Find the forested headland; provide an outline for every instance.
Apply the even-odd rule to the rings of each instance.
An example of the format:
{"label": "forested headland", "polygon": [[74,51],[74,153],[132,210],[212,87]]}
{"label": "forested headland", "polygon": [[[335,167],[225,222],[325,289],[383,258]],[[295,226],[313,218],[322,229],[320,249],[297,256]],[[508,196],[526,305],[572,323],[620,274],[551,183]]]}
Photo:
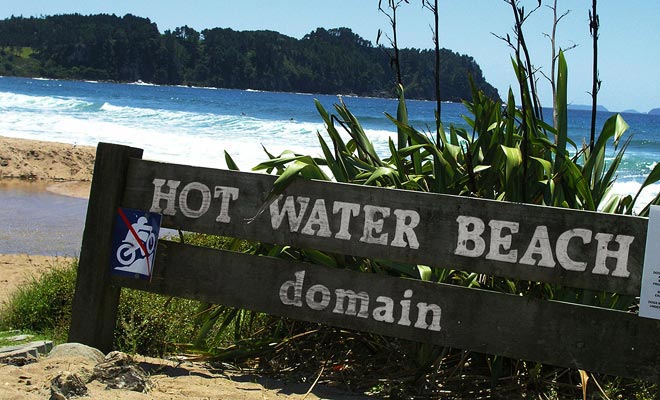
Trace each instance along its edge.
{"label": "forested headland", "polygon": [[[13,17],[0,21],[0,75],[48,78],[126,82],[144,81],[157,84],[198,86],[278,91],[335,94],[339,93],[363,96],[394,96],[395,81],[387,48],[375,45],[346,28],[329,29],[319,28],[300,39],[289,37],[273,31],[237,31],[221,28],[205,29],[200,32],[185,26],[161,33],[156,24],[147,19],[128,14],[122,17],[106,14],[85,16],[77,14],[37,17]],[[486,81],[479,66],[472,57],[442,48],[440,71],[441,100],[458,101],[471,98],[469,75],[488,96],[499,98],[497,90]],[[435,99],[434,82],[434,55],[432,50],[400,49],[400,61],[407,98]]]}

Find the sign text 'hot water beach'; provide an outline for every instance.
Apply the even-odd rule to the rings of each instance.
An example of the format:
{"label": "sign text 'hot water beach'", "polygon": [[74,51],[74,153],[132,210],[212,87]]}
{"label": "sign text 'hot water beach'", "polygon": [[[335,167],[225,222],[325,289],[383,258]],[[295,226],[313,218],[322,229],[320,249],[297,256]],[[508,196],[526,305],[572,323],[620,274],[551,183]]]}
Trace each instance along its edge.
{"label": "sign text 'hot water beach'", "polygon": [[[459,211],[449,217],[443,217],[447,223],[443,225],[431,220],[444,205],[439,203],[436,210],[425,210],[424,215],[420,215],[419,207],[406,208],[341,200],[341,193],[334,199],[291,194],[278,196],[268,207],[269,222],[259,226],[277,231],[285,231],[303,236],[332,239],[366,245],[399,248],[417,251],[437,247],[436,241],[449,235],[453,238],[449,252],[453,256],[473,261],[478,259],[543,268],[560,268],[567,271],[580,272],[623,278],[629,277],[628,260],[634,236],[618,233],[595,231],[584,226],[580,226],[551,233],[547,224],[530,224],[527,219],[496,219],[464,214]],[[235,208],[247,207],[251,210],[259,209],[261,199],[242,199],[240,187],[209,184],[195,181],[185,183],[178,180],[155,178],[153,182],[153,193],[151,211],[174,217],[178,212],[191,219],[207,218],[210,213],[217,224],[246,224],[246,220],[236,217]],[[423,228],[425,223],[435,227],[431,230]],[[438,259],[436,264],[444,264],[444,260]],[[588,254],[594,254],[591,260]]]}

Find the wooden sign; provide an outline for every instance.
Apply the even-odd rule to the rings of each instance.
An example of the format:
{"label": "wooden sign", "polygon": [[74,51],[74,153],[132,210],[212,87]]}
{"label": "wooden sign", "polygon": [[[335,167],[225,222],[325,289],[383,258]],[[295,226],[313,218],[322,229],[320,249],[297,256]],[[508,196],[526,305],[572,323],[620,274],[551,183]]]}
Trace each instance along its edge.
{"label": "wooden sign", "polygon": [[503,277],[554,283],[581,288],[638,295],[646,233],[646,220],[634,217],[500,202],[488,200],[315,181],[298,180],[257,216],[276,178],[269,175],[197,168],[131,159],[123,201],[125,206],[163,213],[164,226],[179,229],[316,249],[358,256],[480,272]]}
{"label": "wooden sign", "polygon": [[313,181],[296,181],[270,203],[265,203],[275,178],[271,176],[158,163],[140,159],[140,150],[105,144],[99,144],[79,270],[70,339],[106,349],[111,347],[118,292],[120,286],[265,312],[272,314],[424,342],[597,372],[656,380],[660,375],[660,345],[657,340],[660,328],[657,321],[639,318],[637,314],[408,279],[397,278],[159,241],[151,282],[108,274],[107,230],[111,230],[113,208],[119,206],[163,214],[162,227],[234,237],[371,258],[471,271],[492,275],[630,295],[639,295],[647,221],[643,218],[523,205],[451,196]]}

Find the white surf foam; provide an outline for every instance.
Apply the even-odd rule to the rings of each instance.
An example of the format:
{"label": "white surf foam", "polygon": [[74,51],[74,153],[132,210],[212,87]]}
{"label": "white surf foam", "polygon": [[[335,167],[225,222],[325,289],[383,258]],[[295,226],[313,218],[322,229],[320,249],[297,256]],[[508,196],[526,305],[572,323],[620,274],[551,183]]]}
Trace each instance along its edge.
{"label": "white surf foam", "polygon": [[34,96],[5,92],[0,92],[0,111],[11,110],[41,111],[72,110],[92,106],[93,103],[79,99],[53,96]]}
{"label": "white surf foam", "polygon": [[[644,188],[637,199],[634,210],[637,213],[643,209],[647,205],[660,193],[660,183],[655,183]],[[638,192],[642,185],[642,181],[636,180],[627,180],[623,181],[616,181],[611,192],[614,194],[618,194],[624,196],[629,195],[634,197]]]}
{"label": "white surf foam", "polygon": [[[322,156],[322,151],[317,136],[318,131],[332,150],[332,144],[322,122],[301,122],[293,120],[270,120],[241,115],[232,115],[120,105],[107,101],[99,105],[83,99],[57,96],[37,96],[0,92],[0,135],[23,138],[94,146],[99,142],[109,142],[145,148],[145,157],[154,160],[216,168],[226,168],[224,153],[226,150],[242,170],[248,170],[268,158],[262,146],[276,157],[287,149],[299,154]],[[396,141],[396,132],[393,126],[391,130],[377,129],[367,129],[366,134],[382,158],[390,155],[388,140]],[[634,196],[641,185],[640,176],[620,177],[614,188],[613,193]],[[638,200],[638,210],[654,198],[660,190],[660,184],[654,184],[643,191]],[[347,142],[351,139],[345,130],[337,126],[342,139]]]}

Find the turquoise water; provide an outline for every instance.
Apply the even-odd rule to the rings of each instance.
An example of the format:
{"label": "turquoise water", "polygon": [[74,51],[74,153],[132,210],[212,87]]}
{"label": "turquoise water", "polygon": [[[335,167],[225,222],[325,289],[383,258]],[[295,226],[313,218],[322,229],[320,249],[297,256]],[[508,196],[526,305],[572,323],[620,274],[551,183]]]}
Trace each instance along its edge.
{"label": "turquoise water", "polygon": [[[324,133],[323,123],[314,106],[315,97],[329,110],[339,100],[336,96],[180,87],[47,80],[0,77],[0,135],[61,142],[94,145],[100,141],[114,142],[143,148],[148,159],[212,167],[225,167],[223,150],[228,151],[242,169],[249,169],[266,158],[262,145],[274,154],[289,149],[301,153],[322,154],[316,136],[317,131]],[[624,114],[632,140],[619,176],[622,182],[640,182],[660,158],[660,116],[641,114]],[[387,139],[396,135],[394,125],[383,116],[384,111],[395,115],[397,103],[391,99],[360,98],[344,96],[344,100],[365,127],[377,150],[387,153]],[[411,124],[422,131],[434,126],[433,116],[435,103],[424,101],[408,101]],[[590,111],[570,110],[569,115],[569,130],[571,138],[579,145],[589,137]],[[460,104],[443,104],[443,123],[465,125],[462,116],[466,109]],[[599,128],[612,113],[598,112]],[[546,117],[550,119],[551,111],[545,110]]]}
{"label": "turquoise water", "polygon": [[[315,133],[325,134],[323,123],[314,106],[315,97],[329,110],[339,100],[336,96],[263,92],[255,91],[50,80],[0,77],[0,135],[5,136],[94,146],[100,141],[117,143],[143,148],[145,158],[160,161],[218,168],[225,168],[224,151],[229,152],[241,169],[247,170],[267,159],[262,146],[275,155],[287,149],[299,153],[322,155]],[[641,114],[624,114],[632,136],[615,188],[618,193],[634,193],[648,173],[660,158],[660,116]],[[378,152],[388,153],[388,138],[396,139],[395,126],[382,115],[385,111],[395,116],[397,104],[395,100],[343,96],[344,100],[363,125]],[[411,124],[422,131],[434,126],[434,102],[408,101]],[[588,139],[591,112],[572,110],[568,113],[570,137],[579,145]],[[443,123],[463,125],[464,106],[460,104],[443,104]],[[658,192],[659,185],[655,185],[643,194],[639,205],[650,199]],[[598,112],[599,128],[612,113]],[[2,206],[0,216],[7,213],[7,207]],[[544,110],[546,117],[550,118],[551,110]]]}
{"label": "turquoise water", "polygon": [[[243,169],[248,169],[266,158],[262,144],[272,153],[287,149],[314,154],[322,154],[315,135],[317,131],[324,132],[323,124],[314,106],[315,97],[329,110],[338,101],[336,96],[163,86],[64,81],[0,77],[0,135],[92,145],[102,141],[121,143],[144,148],[147,157],[164,161],[224,168],[223,150],[227,150]],[[624,114],[633,139],[628,150],[620,178],[625,181],[638,180],[654,166],[660,155],[660,116],[641,114]],[[387,151],[387,138],[396,136],[394,126],[382,113],[396,114],[397,101],[390,99],[358,98],[344,96],[344,100],[365,127],[378,150]],[[424,101],[408,101],[411,124],[422,130],[434,126],[433,115],[435,103]],[[572,110],[569,114],[569,133],[578,145],[588,138],[591,114],[587,111]],[[466,112],[462,104],[443,104],[443,123],[465,125],[461,115]],[[598,112],[599,128],[611,113]],[[546,117],[550,117],[551,111],[545,110]]]}

